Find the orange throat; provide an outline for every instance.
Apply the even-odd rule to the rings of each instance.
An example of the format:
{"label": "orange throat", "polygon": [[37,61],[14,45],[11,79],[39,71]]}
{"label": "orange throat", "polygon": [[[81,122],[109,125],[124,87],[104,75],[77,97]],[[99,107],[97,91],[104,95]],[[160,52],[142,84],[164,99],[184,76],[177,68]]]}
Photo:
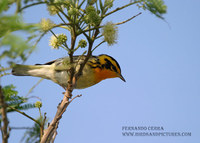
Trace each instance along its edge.
{"label": "orange throat", "polygon": [[113,78],[118,77],[116,73],[110,70],[97,68],[95,70],[95,79],[96,83],[97,83],[105,79],[109,78]]}

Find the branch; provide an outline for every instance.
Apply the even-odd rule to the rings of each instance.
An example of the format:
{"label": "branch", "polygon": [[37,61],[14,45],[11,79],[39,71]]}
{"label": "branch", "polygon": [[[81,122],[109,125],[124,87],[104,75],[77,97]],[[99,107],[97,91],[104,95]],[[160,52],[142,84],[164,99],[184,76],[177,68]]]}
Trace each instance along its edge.
{"label": "branch", "polygon": [[71,92],[67,89],[63,98],[63,99],[59,105],[58,105],[56,114],[54,118],[47,129],[45,130],[44,131],[44,135],[43,135],[40,143],[45,143],[49,140],[53,140],[51,139],[56,137],[53,136],[56,134],[54,134],[56,131],[58,127],[59,121],[61,118],[63,114],[66,110],[66,109],[68,106],[76,97],[71,100],[69,100],[70,95],[71,97]]}
{"label": "branch", "polygon": [[98,47],[102,44],[106,42],[104,41],[100,42],[93,50],[92,48],[92,52]]}
{"label": "branch", "polygon": [[[125,23],[140,15],[141,14],[143,13],[142,12],[138,13],[137,15],[135,15],[132,17],[126,20],[115,24],[116,25],[120,25]],[[82,34],[80,33],[91,31],[97,29],[103,28],[103,26],[97,26],[99,27],[95,27],[85,30],[82,31],[78,34]]]}
{"label": "branch", "polygon": [[56,125],[54,130],[52,134],[51,135],[51,140],[50,140],[46,143],[54,143],[55,137],[56,139],[57,131],[57,130],[59,122],[56,124]]}
{"label": "branch", "polygon": [[[40,139],[41,139],[44,133],[44,128],[46,120],[46,113],[44,113],[44,117],[42,121],[41,119],[40,133]],[[40,113],[40,119],[42,117],[41,114],[41,110]]]}
{"label": "branch", "polygon": [[[33,44],[33,49],[35,49],[35,48],[40,41],[47,32],[43,32],[40,36],[36,41],[34,45]],[[28,58],[31,54],[33,51],[32,49],[28,54],[26,58],[28,59]],[[25,60],[24,62],[21,64],[24,64]]]}
{"label": "branch", "polygon": [[2,72],[12,69],[12,67],[9,67],[5,68],[1,66],[0,65],[1,69],[0,67],[0,72]]}
{"label": "branch", "polygon": [[42,78],[34,85],[32,85],[34,86],[30,89],[25,97],[29,97],[28,96],[36,87],[37,86],[43,81],[43,78]]}
{"label": "branch", "polygon": [[67,25],[67,24],[59,13],[56,14],[60,17],[59,18],[63,21],[63,23]]}
{"label": "branch", "polygon": [[13,107],[9,106],[8,107],[10,108],[21,114],[30,119],[41,126],[40,122],[36,120],[30,116],[26,114],[26,113],[19,110]]}
{"label": "branch", "polygon": [[60,27],[68,30],[70,29],[66,27],[73,24],[67,23],[62,23],[57,25],[56,25],[52,27],[52,29],[55,28]]}
{"label": "branch", "polygon": [[[57,133],[56,132],[59,122],[62,117],[63,114],[66,110],[68,106],[75,98],[80,97],[80,95],[79,95],[75,97],[70,100],[70,99],[72,96],[72,92],[75,87],[77,81],[80,76],[85,65],[90,57],[92,53],[92,47],[95,39],[99,33],[99,29],[96,29],[94,34],[93,37],[89,37],[84,31],[83,33],[86,37],[87,38],[89,43],[88,52],[86,57],[80,67],[77,73],[75,73],[75,68],[74,70],[73,65],[70,69],[70,73],[69,78],[68,85],[66,89],[65,95],[64,95],[63,99],[59,105],[58,105],[56,114],[53,119],[49,126],[45,131],[44,129],[44,134],[41,139],[41,143],[45,143],[49,140],[54,140]],[[70,60],[70,64],[73,64],[73,50],[75,45],[76,37],[77,39],[76,27],[74,26],[80,27],[78,25],[74,25],[72,26],[71,35],[71,49],[70,47],[71,52],[69,54]]]}
{"label": "branch", "polygon": [[116,25],[120,25],[130,21],[131,20],[136,17],[140,15],[141,14],[143,13],[142,12],[138,13],[137,15],[135,15],[132,17],[126,20],[115,24]]}
{"label": "branch", "polygon": [[1,85],[0,88],[0,101],[1,109],[1,113],[3,124],[3,126],[1,130],[2,130],[2,143],[8,143],[9,132],[8,127],[9,122],[7,116],[7,111],[6,110],[7,106],[4,100],[4,94],[3,96]]}
{"label": "branch", "polygon": [[19,130],[23,130],[32,129],[32,127],[10,127],[11,131],[12,129]]}
{"label": "branch", "polygon": [[89,43],[89,45],[87,55],[82,64],[80,64],[80,67],[78,71],[75,76],[76,82],[80,76],[85,65],[89,59],[92,54],[92,50],[93,44],[96,38],[100,32],[99,33],[99,29],[96,29],[94,34],[91,40],[92,41],[88,41]]}
{"label": "branch", "polygon": [[[55,127],[50,135],[49,140],[51,143],[53,143],[57,134],[57,130],[59,122],[60,121],[58,121],[55,126]],[[66,110],[67,106],[68,107],[67,105],[65,109],[63,109],[63,110],[57,118],[61,119],[61,118],[63,114]],[[81,97],[83,95],[78,95],[76,96],[69,101],[68,104],[69,105],[72,101],[78,97]]]}
{"label": "branch", "polygon": [[[59,105],[58,104],[56,115],[55,114],[54,118],[46,130],[44,130],[44,134],[41,139],[41,143],[45,143],[50,140],[50,141],[55,139],[56,133],[57,135],[56,131],[58,127],[59,122],[62,117],[63,114],[66,110],[68,106],[71,102],[72,100],[69,101],[72,95],[72,92],[75,87],[77,79],[74,77],[75,71],[75,70],[72,65],[72,67],[70,69],[69,79],[67,88],[66,89],[65,95],[64,95],[63,99]],[[75,25],[73,25],[71,31],[71,46],[69,54],[70,60],[70,64],[73,64],[73,51],[75,44],[77,36],[76,29]]]}
{"label": "branch", "polygon": [[[91,31],[97,29],[103,28],[103,26],[99,26],[97,27],[89,28],[89,29],[81,31],[82,32],[86,32]],[[80,32],[80,34],[81,34],[81,33]]]}
{"label": "branch", "polygon": [[81,97],[83,95],[81,94],[79,95],[78,95],[74,97],[69,101],[70,103],[75,99],[78,97]]}
{"label": "branch", "polygon": [[[60,10],[58,11],[61,12],[65,17],[68,21],[71,21],[71,19],[68,15],[63,12],[63,10],[58,7],[59,6],[53,5],[57,8],[56,9]],[[49,4],[52,5],[54,4]],[[58,16],[59,16],[59,15],[58,14]],[[62,20],[62,19],[61,18],[61,20]]]}
{"label": "branch", "polygon": [[142,1],[140,0],[136,1],[135,1],[121,7],[119,7],[112,11],[104,15],[103,18],[107,17],[107,16],[112,14],[127,7],[140,2]]}
{"label": "branch", "polygon": [[19,9],[19,13],[20,12],[23,10],[32,6],[43,4],[46,4],[48,2],[36,2],[38,3],[34,3],[29,5],[24,6],[23,8]]}

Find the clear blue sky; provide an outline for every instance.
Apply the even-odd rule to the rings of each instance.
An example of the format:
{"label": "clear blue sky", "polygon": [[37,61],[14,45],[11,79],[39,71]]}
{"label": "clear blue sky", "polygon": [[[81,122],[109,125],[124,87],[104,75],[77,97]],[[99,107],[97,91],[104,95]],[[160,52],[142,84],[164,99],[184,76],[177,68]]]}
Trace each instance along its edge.
{"label": "clear blue sky", "polygon": [[[164,16],[167,22],[160,20],[148,12],[144,12],[132,21],[119,27],[119,32],[118,43],[110,48],[105,44],[95,51],[96,55],[104,53],[112,56],[121,64],[122,73],[127,82],[125,83],[118,79],[109,79],[87,89],[74,91],[73,95],[82,94],[83,96],[75,100],[69,107],[60,122],[55,143],[148,143],[199,143],[200,131],[199,133],[200,123],[200,50],[200,27],[199,10],[200,0],[194,0],[186,1],[178,0],[174,1],[166,0],[165,2],[168,7],[168,13]],[[47,117],[52,120],[56,111],[58,103],[61,102],[63,89],[51,81],[45,80],[32,92],[30,96],[39,96],[43,102],[42,113],[47,112]],[[145,127],[154,126],[163,127],[165,132],[191,132],[193,136],[181,137],[146,137],[137,136],[128,137],[122,136],[122,126],[141,126]],[[49,47],[48,40],[51,34],[48,34],[40,43],[37,50],[30,57],[26,64],[44,63],[67,55],[61,50],[54,50]],[[16,85],[19,92],[22,96],[26,95],[29,90],[40,78],[8,76],[2,79],[2,84],[5,85],[12,83]],[[41,18],[48,17],[44,7],[35,7],[30,10],[25,12],[25,20],[28,22],[39,22]],[[136,7],[132,7],[115,14],[105,21],[112,21],[116,22],[125,20],[140,11]],[[9,114],[10,122],[10,126],[28,126],[34,123],[18,113]],[[24,132],[13,130],[9,138],[10,143],[19,142]],[[34,109],[27,113],[35,117],[39,116],[38,110]],[[120,7],[123,3],[116,0],[116,5]],[[55,17],[52,17],[54,21],[59,20]],[[31,103],[37,100],[32,98]],[[148,130],[147,132],[154,132]],[[56,33],[61,31],[55,31]]]}

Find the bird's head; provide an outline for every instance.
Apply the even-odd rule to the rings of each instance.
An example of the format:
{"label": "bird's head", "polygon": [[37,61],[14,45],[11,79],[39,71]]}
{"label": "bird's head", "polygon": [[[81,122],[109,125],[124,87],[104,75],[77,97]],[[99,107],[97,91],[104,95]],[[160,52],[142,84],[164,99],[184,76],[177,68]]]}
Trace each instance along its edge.
{"label": "bird's head", "polygon": [[97,59],[99,60],[96,61],[97,65],[95,69],[96,75],[95,73],[97,82],[101,82],[99,81],[109,78],[113,78],[118,77],[125,82],[125,80],[121,73],[121,71],[120,67],[118,63],[115,59],[110,56],[103,54],[101,55],[99,55]]}

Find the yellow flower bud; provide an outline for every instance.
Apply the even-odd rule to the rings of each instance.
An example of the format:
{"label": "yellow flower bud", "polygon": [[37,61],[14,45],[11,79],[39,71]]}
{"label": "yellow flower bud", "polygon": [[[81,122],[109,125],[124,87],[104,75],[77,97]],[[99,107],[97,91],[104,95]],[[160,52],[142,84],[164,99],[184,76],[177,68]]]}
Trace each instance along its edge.
{"label": "yellow flower bud", "polygon": [[54,22],[49,19],[42,18],[40,22],[40,26],[41,28],[44,32],[50,30],[52,28],[54,28],[52,27],[56,24],[52,23]]}
{"label": "yellow flower bud", "polygon": [[50,5],[47,7],[47,11],[48,10],[50,15],[57,15],[55,14],[59,13],[59,9],[57,9],[54,5]]}
{"label": "yellow flower bud", "polygon": [[42,107],[42,102],[38,101],[35,103],[35,107],[40,108]]}
{"label": "yellow flower bud", "polygon": [[82,39],[79,41],[79,42],[78,46],[82,48],[84,48],[88,45],[87,44],[86,40]]}
{"label": "yellow flower bud", "polygon": [[49,40],[49,44],[53,49],[57,49],[63,44],[67,41],[67,36],[64,34],[56,34],[56,36],[52,35],[50,41]]}

